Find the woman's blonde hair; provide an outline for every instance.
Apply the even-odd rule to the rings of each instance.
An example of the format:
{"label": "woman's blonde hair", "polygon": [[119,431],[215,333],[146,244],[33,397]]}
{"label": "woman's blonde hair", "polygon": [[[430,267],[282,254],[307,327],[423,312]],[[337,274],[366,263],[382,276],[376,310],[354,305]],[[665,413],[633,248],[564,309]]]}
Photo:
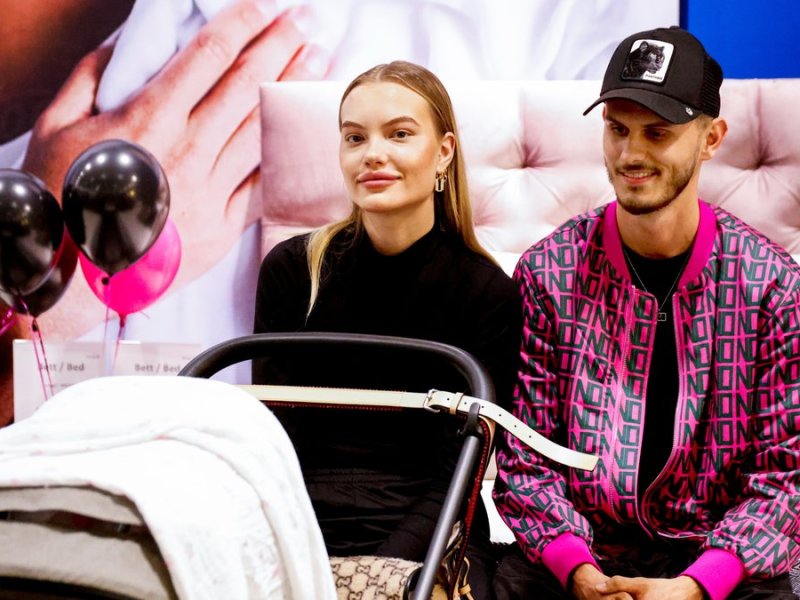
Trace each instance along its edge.
{"label": "woman's blonde hair", "polygon": [[[386,82],[398,84],[407,88],[424,98],[430,107],[437,133],[442,136],[451,131],[455,138],[455,146],[452,160],[443,174],[446,178],[444,192],[434,192],[435,212],[437,225],[445,231],[459,235],[468,248],[495,261],[480,244],[475,234],[463,160],[459,151],[460,143],[453,108],[449,95],[441,82],[432,72],[421,66],[406,61],[395,61],[390,63],[378,65],[357,76],[344,91],[339,108],[339,125],[341,129],[341,108],[348,95],[357,87],[365,83]],[[361,237],[363,227],[360,208],[354,204],[350,215],[346,218],[318,229],[311,233],[307,243],[307,257],[311,283],[311,288],[307,316],[311,313],[319,293],[321,274],[325,256],[331,242],[337,234],[350,227],[354,229],[353,243]]]}

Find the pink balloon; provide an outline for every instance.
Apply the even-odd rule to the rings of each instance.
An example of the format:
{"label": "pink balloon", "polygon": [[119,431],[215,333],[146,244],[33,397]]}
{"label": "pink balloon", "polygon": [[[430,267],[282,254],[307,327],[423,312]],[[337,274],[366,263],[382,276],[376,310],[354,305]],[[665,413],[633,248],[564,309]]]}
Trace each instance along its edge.
{"label": "pink balloon", "polygon": [[96,297],[105,305],[119,314],[121,318],[144,309],[149,306],[165,293],[177,273],[181,257],[181,243],[177,229],[171,219],[167,220],[159,236],[148,251],[139,259],[126,268],[112,275],[107,274],[96,266],[81,252],[80,257],[80,264],[86,280]]}

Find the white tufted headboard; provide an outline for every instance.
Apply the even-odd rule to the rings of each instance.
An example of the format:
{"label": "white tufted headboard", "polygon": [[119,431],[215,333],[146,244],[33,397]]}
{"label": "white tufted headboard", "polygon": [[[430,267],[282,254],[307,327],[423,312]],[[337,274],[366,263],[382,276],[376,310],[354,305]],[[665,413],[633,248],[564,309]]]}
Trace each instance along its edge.
{"label": "white tufted headboard", "polygon": [[[601,84],[596,81],[531,81],[527,82],[445,81],[457,114],[477,229],[481,241],[510,271],[520,253],[573,215],[613,200],[613,192],[605,173],[602,156],[602,121],[600,108],[584,117],[581,112],[596,98]],[[699,190],[703,199],[722,206],[768,235],[800,260],[800,134],[800,79],[725,81],[722,91],[722,115],[728,119],[729,133],[716,157],[704,165]],[[261,89],[262,131],[263,243],[264,254],[278,241],[347,214],[349,209],[338,165],[337,107],[345,84],[341,82],[266,83]]]}

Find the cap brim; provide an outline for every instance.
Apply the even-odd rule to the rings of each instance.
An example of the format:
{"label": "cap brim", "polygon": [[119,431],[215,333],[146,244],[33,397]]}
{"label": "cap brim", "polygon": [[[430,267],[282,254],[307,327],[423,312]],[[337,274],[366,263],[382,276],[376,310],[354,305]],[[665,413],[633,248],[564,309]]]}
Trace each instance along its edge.
{"label": "cap brim", "polygon": [[612,99],[627,99],[642,105],[669,122],[679,124],[686,123],[694,119],[701,114],[699,110],[693,108],[668,96],[637,88],[624,88],[611,90],[603,94],[584,111],[583,115],[587,114],[599,104]]}

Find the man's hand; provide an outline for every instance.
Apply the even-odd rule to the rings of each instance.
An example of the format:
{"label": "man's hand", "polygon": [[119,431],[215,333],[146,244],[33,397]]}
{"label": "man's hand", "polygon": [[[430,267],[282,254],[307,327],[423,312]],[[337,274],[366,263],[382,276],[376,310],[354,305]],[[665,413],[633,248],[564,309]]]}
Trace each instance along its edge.
{"label": "man's hand", "polygon": [[619,576],[614,576],[597,586],[597,590],[602,594],[601,598],[616,598],[613,594],[626,593],[636,600],[703,600],[703,591],[699,584],[689,576],[682,576],[672,579],[650,578],[630,578]]}
{"label": "man's hand", "polygon": [[[182,263],[173,290],[204,273],[228,252],[245,228],[256,221],[261,212],[258,176],[260,159],[259,83],[272,80],[309,79],[324,77],[328,64],[326,55],[320,49],[307,45],[308,6],[295,7],[280,14],[266,2],[243,0],[224,9],[140,91],[118,108],[97,115],[94,105],[96,89],[113,50],[107,46],[91,53],[80,62],[54,100],[36,122],[23,168],[44,180],[56,197],[60,197],[64,174],[80,152],[103,139],[121,138],[141,145],[155,155],[166,172],[171,192],[170,214],[182,238]],[[72,285],[61,302],[44,316],[48,331],[66,339],[84,332],[102,319],[99,303],[83,298],[86,286]],[[90,304],[98,310],[84,312]]]}
{"label": "man's hand", "polygon": [[591,564],[586,563],[581,565],[574,570],[572,577],[572,585],[571,590],[573,595],[580,600],[632,600],[632,596],[624,590],[608,593],[601,593],[598,589],[599,585],[609,581],[609,578]]}

